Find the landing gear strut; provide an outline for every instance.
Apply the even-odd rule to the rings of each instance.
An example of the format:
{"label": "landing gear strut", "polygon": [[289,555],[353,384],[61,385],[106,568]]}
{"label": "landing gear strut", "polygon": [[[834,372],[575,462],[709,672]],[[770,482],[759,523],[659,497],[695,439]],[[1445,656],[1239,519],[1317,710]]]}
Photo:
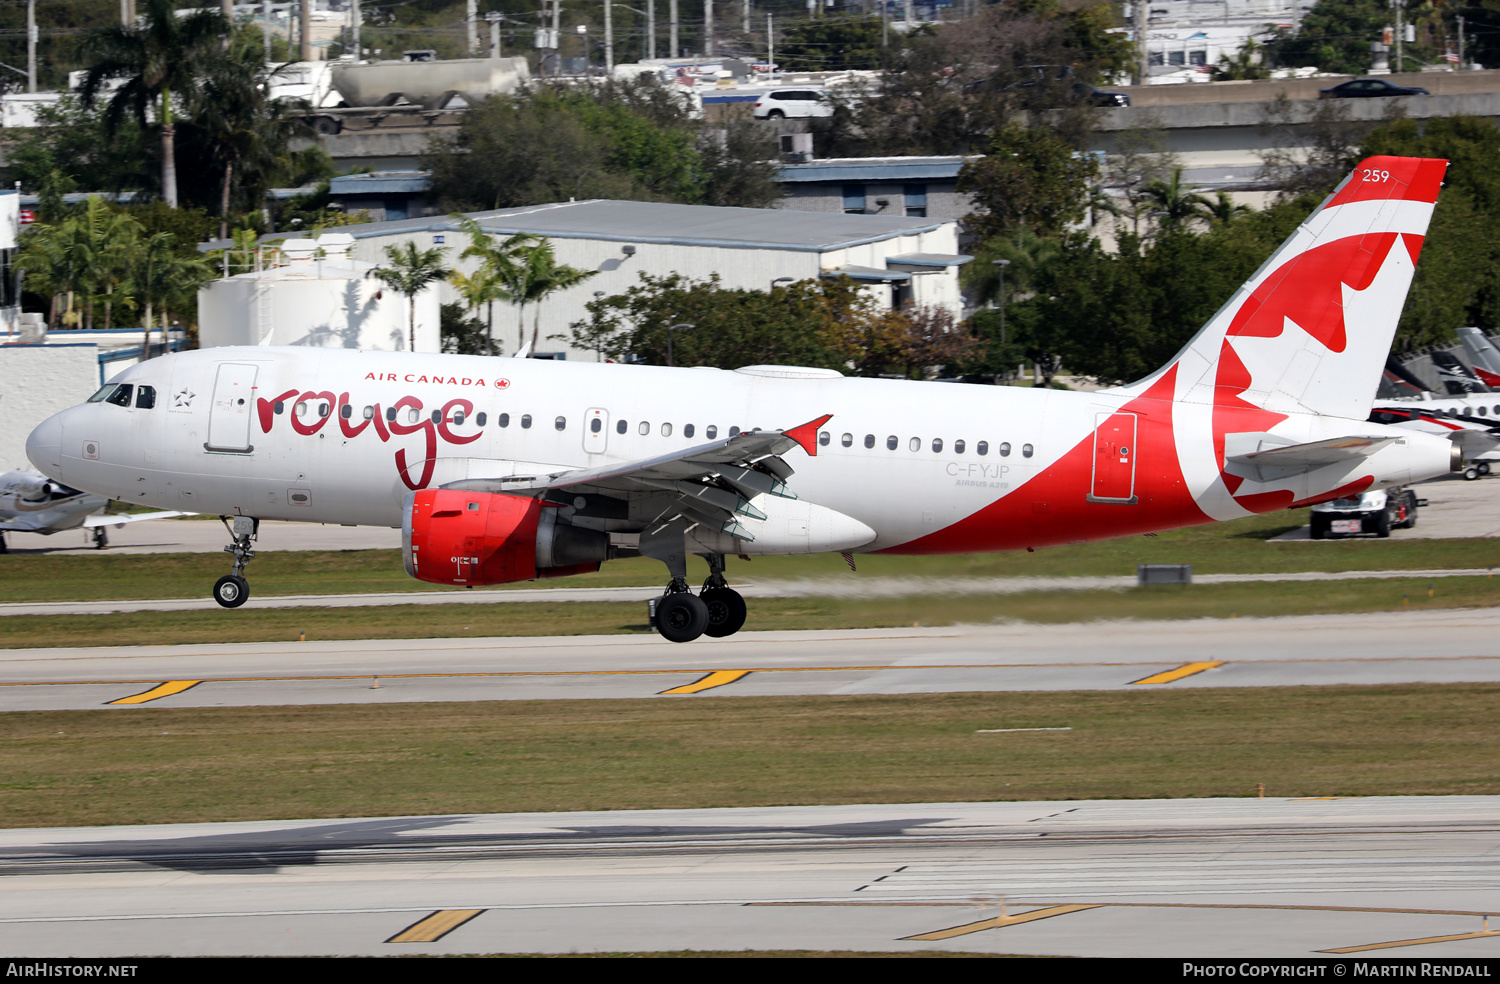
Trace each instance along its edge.
{"label": "landing gear strut", "polygon": [[727,586],[724,576],[724,555],[707,555],[711,573],[698,596],[692,595],[686,580],[685,558],[670,558],[666,560],[673,578],[655,608],[655,626],[663,637],[672,642],[689,642],[703,635],[722,638],[733,634],[743,626],[748,611],[742,595]]}
{"label": "landing gear strut", "polygon": [[223,608],[237,608],[249,598],[249,582],[242,576],[247,563],[256,555],[251,545],[258,533],[258,519],[244,516],[231,518],[220,516],[231,536],[231,544],[223,548],[225,552],[231,553],[234,558],[231,574],[222,577],[214,585],[213,598]]}
{"label": "landing gear strut", "polygon": [[108,548],[107,530],[103,527],[94,527],[92,531],[93,546],[97,549],[102,550]]}

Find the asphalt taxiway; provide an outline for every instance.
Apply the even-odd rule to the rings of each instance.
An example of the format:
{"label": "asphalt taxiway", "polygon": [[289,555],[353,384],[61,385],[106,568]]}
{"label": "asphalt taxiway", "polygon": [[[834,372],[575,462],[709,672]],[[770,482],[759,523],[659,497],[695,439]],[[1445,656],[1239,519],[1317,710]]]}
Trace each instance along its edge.
{"label": "asphalt taxiway", "polygon": [[1500,950],[1500,922],[1491,930],[1487,917],[1500,909],[1500,797],[1391,797],[1336,800],[1251,799],[875,805],[348,819],[0,831],[0,950],[37,956],[407,954],[776,949],[893,951],[945,950],[1090,956],[1308,957],[1352,961],[1389,956],[1494,958]]}
{"label": "asphalt taxiway", "polygon": [[190,707],[528,699],[867,694],[1350,684],[1500,682],[1500,659],[1493,642],[1500,630],[1500,609],[1179,621],[1129,621],[1056,625],[1014,624],[928,628],[753,632],[676,646],[653,634],[565,637],[387,640],[0,650],[0,711],[99,708]]}

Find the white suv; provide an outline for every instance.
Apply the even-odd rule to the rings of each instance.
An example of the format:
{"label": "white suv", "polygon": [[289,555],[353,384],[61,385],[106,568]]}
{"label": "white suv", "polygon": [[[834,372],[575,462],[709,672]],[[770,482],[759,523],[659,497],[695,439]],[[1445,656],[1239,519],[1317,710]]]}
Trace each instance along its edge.
{"label": "white suv", "polygon": [[756,119],[771,119],[829,117],[833,115],[834,107],[825,91],[814,89],[777,89],[762,95],[755,104],[753,114]]}

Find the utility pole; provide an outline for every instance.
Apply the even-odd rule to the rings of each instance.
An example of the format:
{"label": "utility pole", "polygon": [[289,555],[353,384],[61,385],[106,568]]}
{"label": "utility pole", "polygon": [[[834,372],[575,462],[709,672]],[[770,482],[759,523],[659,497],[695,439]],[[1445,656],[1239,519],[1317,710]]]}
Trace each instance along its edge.
{"label": "utility pole", "polygon": [[27,91],[33,93],[37,91],[37,70],[36,59],[37,31],[35,15],[35,0],[28,0],[27,5],[27,71],[28,87]]}
{"label": "utility pole", "polygon": [[751,0],[742,0],[742,8],[743,20],[742,29],[744,34],[749,35],[751,28]]}
{"label": "utility pole", "polygon": [[1134,31],[1137,48],[1137,64],[1138,74],[1134,84],[1141,85],[1149,84],[1149,56],[1147,46],[1147,36],[1148,8],[1146,0],[1133,0],[1133,11]]}
{"label": "utility pole", "polygon": [[[362,24],[362,15],[360,0],[351,0],[351,41],[355,62],[362,60],[363,53],[361,43],[360,31]],[[269,10],[269,2],[266,9]]]}
{"label": "utility pole", "polygon": [[1404,70],[1403,53],[1404,29],[1403,20],[1404,6],[1400,0],[1391,0],[1391,5],[1396,11],[1396,65],[1393,70],[1398,73]]}
{"label": "utility pole", "polygon": [[489,58],[496,59],[501,58],[500,22],[503,15],[497,12],[489,12],[484,17],[489,22],[490,36],[490,43]]}
{"label": "utility pole", "polygon": [[262,23],[261,27],[263,40],[263,58],[268,64],[271,60],[272,55],[270,29],[271,13],[270,0],[261,0],[261,15]]}
{"label": "utility pole", "polygon": [[714,44],[713,0],[704,0],[704,27],[703,54],[708,57],[712,56]]}
{"label": "utility pole", "polygon": [[647,16],[647,60],[654,60],[656,56],[656,31],[654,17],[654,8],[655,0],[647,0],[646,10]]}
{"label": "utility pole", "polygon": [[1459,70],[1464,70],[1465,66],[1465,50],[1464,17],[1459,14],[1457,18],[1458,26],[1458,64]]}
{"label": "utility pole", "polygon": [[766,16],[767,37],[768,53],[767,57],[768,73],[768,80],[773,79],[775,74],[774,51],[774,30],[773,15],[769,13]]}
{"label": "utility pole", "polygon": [[310,62],[314,60],[314,55],[311,32],[312,20],[312,11],[315,0],[301,0],[300,7],[300,30],[299,61]]}
{"label": "utility pole", "polygon": [[612,14],[613,0],[603,0],[604,12],[604,44],[605,78],[613,78],[613,39]]}
{"label": "utility pole", "polygon": [[465,21],[467,48],[468,56],[472,58],[478,56],[478,31],[477,27],[478,17],[477,0],[466,0],[466,17]]}
{"label": "utility pole", "polygon": [[669,43],[668,58],[675,59],[680,57],[679,36],[679,0],[670,0],[669,11]]}

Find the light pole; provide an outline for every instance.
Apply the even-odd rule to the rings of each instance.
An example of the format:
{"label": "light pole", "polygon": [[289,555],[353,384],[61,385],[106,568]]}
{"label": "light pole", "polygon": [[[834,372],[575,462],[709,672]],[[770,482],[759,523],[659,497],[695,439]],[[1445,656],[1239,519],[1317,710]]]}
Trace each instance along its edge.
{"label": "light pole", "polygon": [[690,323],[681,323],[672,325],[667,328],[667,365],[670,367],[674,365],[673,356],[673,332],[678,329],[690,329],[696,326]]}
{"label": "light pole", "polygon": [[1005,259],[998,259],[991,262],[997,269],[999,280],[998,290],[1001,336],[1002,347],[1007,343],[1005,320],[1005,308],[1004,275],[1005,269],[1012,261]]}

